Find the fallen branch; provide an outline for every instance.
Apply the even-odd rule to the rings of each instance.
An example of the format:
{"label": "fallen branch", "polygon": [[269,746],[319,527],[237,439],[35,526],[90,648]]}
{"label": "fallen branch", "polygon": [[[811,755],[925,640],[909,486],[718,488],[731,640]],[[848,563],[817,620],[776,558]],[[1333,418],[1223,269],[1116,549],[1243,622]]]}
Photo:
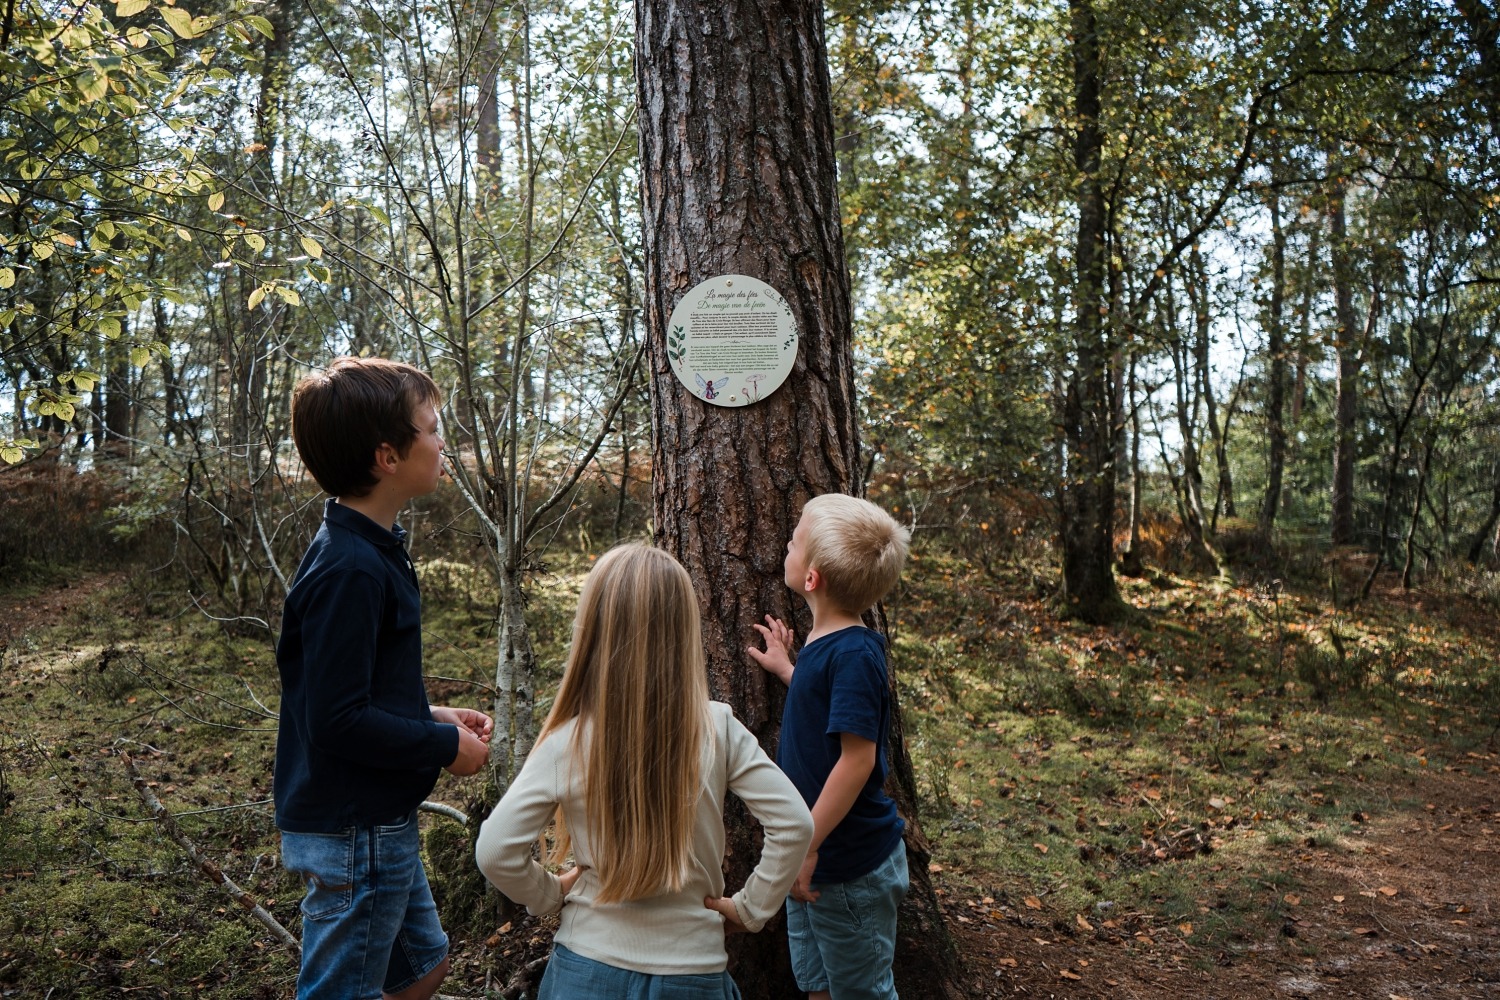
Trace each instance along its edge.
{"label": "fallen branch", "polygon": [[205,877],[233,899],[268,930],[276,939],[300,957],[301,949],[300,942],[276,918],[257,903],[255,899],[230,879],[211,859],[204,857],[178,826],[175,819],[150,789],[129,754],[120,754],[133,785],[159,826],[187,855]]}
{"label": "fallen branch", "polygon": [[467,814],[451,806],[441,803],[429,801],[424,801],[418,806],[419,810],[436,814],[455,820],[462,825],[467,826],[469,821]]}

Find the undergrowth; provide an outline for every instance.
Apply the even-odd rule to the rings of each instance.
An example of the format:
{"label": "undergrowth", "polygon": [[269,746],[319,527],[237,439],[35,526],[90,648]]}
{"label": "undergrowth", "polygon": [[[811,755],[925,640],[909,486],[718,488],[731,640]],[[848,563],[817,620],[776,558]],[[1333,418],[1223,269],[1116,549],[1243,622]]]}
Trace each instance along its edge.
{"label": "undergrowth", "polygon": [[[1316,571],[1275,582],[1261,575],[1239,584],[1159,567],[1119,583],[1137,619],[1106,629],[1057,621],[1046,543],[976,518],[948,537],[922,533],[902,584],[888,602],[896,674],[939,887],[951,916],[1005,922],[1052,938],[1108,930],[1130,943],[1171,934],[1211,952],[1248,946],[1279,918],[1280,900],[1297,885],[1287,852],[1334,848],[1394,803],[1401,776],[1459,766],[1494,739],[1500,688],[1488,585],[1409,595],[1386,591],[1358,607],[1336,606]],[[224,628],[198,612],[178,581],[142,573],[88,598],[67,615],[8,634],[0,661],[0,996],[106,997],[206,993],[232,1000],[289,996],[296,965],[258,924],[211,886],[150,818],[125,773],[127,753],[193,842],[295,934],[300,887],[281,870],[269,796],[278,687],[270,632]],[[433,702],[490,707],[496,655],[493,590],[486,574],[446,551],[421,560],[429,689]],[[545,712],[559,672],[588,553],[552,555],[527,588],[539,665],[538,716]],[[456,970],[448,991],[475,996],[485,978],[484,935],[498,917],[464,894],[459,871],[434,870],[434,882],[455,938]],[[462,808],[484,808],[486,780],[442,778],[434,797]],[[462,857],[462,837],[452,820],[425,816],[429,851]]]}

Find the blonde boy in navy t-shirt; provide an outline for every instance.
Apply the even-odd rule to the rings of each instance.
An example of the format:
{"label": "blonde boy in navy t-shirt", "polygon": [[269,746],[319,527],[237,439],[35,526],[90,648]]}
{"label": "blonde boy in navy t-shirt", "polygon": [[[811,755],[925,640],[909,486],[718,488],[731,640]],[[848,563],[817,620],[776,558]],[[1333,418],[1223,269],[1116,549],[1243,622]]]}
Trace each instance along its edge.
{"label": "blonde boy in navy t-shirt", "polygon": [[777,760],[811,808],[815,829],[811,848],[787,902],[789,943],[797,986],[815,1000],[891,1000],[897,996],[892,975],[897,909],[909,886],[901,819],[884,789],[891,706],[884,638],[863,625],[861,615],[894,586],[907,554],[909,533],[874,503],[834,493],[809,500],[788,544],[784,567],[785,583],[808,603],[814,623],[793,667],[793,634],[781,620],[767,616],[765,626],[755,625],[767,648],[747,650],[761,667],[789,686]]}

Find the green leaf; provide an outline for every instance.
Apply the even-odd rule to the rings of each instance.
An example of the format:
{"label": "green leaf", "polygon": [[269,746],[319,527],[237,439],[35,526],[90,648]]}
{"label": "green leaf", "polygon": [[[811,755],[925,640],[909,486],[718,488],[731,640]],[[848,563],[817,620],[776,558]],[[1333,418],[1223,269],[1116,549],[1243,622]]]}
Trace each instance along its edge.
{"label": "green leaf", "polygon": [[108,92],[109,84],[107,75],[95,72],[87,72],[80,76],[76,84],[80,94],[86,103],[93,103],[105,97]]}
{"label": "green leaf", "polygon": [[322,256],[323,249],[317,240],[310,236],[302,235],[299,241],[303,249],[309,256],[320,259]]}
{"label": "green leaf", "polygon": [[245,24],[247,24],[268,39],[274,39],[274,31],[271,22],[265,17],[254,15],[246,15],[243,19]]}
{"label": "green leaf", "polygon": [[130,353],[130,360],[131,364],[137,367],[143,367],[150,361],[150,352],[148,348],[143,346],[136,346],[131,348]]}
{"label": "green leaf", "polygon": [[63,422],[71,422],[75,414],[75,408],[72,403],[64,402],[59,402],[54,405],[54,412]]}
{"label": "green leaf", "polygon": [[197,33],[194,29],[194,19],[188,12],[179,8],[163,6],[159,8],[162,19],[178,37],[186,39],[196,37]]}
{"label": "green leaf", "polygon": [[0,448],[0,459],[9,464],[17,464],[24,458],[24,452],[20,448],[7,445]]}
{"label": "green leaf", "polygon": [[119,337],[121,333],[121,324],[118,319],[111,317],[107,317],[99,321],[98,326],[99,332],[109,339],[114,339]]}

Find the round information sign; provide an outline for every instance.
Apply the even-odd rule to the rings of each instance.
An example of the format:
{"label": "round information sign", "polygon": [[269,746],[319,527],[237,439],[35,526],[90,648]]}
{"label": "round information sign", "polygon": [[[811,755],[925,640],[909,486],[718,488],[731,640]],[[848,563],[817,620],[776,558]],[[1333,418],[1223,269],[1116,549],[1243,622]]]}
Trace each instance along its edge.
{"label": "round information sign", "polygon": [[797,355],[798,333],[789,305],[775,289],[759,279],[742,275],[720,275],[699,283],[682,298],[672,312],[667,329],[668,355],[675,375],[697,397],[718,406],[737,407],[756,402],[778,389],[791,371]]}

